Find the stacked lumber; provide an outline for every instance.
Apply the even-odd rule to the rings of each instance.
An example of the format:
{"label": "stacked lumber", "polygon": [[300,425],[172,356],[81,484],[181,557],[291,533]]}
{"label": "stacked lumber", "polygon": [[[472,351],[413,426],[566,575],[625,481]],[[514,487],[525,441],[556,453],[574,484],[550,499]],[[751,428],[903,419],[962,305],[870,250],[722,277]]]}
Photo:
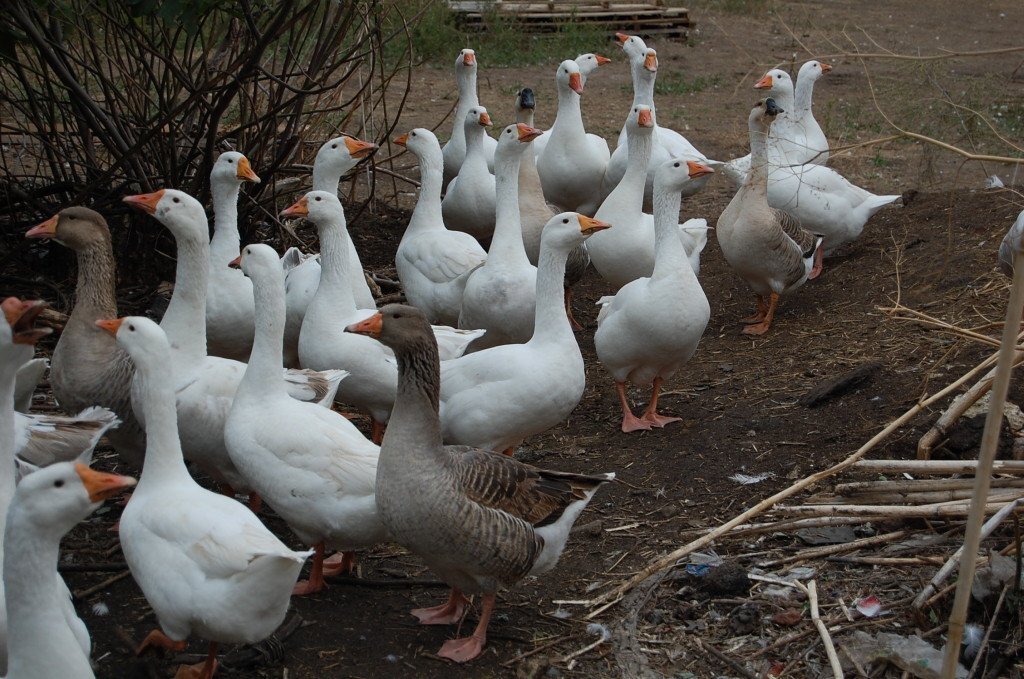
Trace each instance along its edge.
{"label": "stacked lumber", "polygon": [[545,32],[554,31],[569,23],[646,36],[685,37],[690,23],[687,9],[679,7],[666,7],[663,0],[633,0],[622,2],[607,0],[565,0],[541,2],[534,0],[449,0],[449,5],[456,14],[456,22],[466,29],[486,30],[488,21],[494,15],[514,21],[526,32]]}

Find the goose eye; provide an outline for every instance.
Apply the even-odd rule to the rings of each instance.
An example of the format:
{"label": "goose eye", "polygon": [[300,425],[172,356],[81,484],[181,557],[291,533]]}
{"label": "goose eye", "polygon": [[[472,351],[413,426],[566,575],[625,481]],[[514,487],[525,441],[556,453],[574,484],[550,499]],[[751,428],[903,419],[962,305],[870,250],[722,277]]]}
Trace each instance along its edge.
{"label": "goose eye", "polygon": [[227,161],[230,165],[231,164],[234,162],[233,159],[229,159],[231,158],[227,159]]}
{"label": "goose eye", "polygon": [[322,200],[321,197],[315,197],[314,201],[319,202]]}
{"label": "goose eye", "polygon": [[173,200],[174,203],[180,203],[180,199],[176,197],[174,197]]}
{"label": "goose eye", "polygon": [[54,481],[53,485],[54,487],[59,488],[64,486],[64,481],[60,479]]}
{"label": "goose eye", "polygon": [[417,136],[417,133],[412,131],[411,136]]}
{"label": "goose eye", "polygon": [[676,162],[675,164],[674,162],[674,167],[678,168],[679,166],[680,168],[680,163]]}
{"label": "goose eye", "polygon": [[399,319],[399,317],[400,317],[398,313],[394,313],[393,315],[392,313],[392,318],[395,319]]}
{"label": "goose eye", "polygon": [[332,144],[331,147],[332,149],[336,149],[337,148],[337,144],[335,143],[336,144]]}
{"label": "goose eye", "polygon": [[568,224],[569,220],[566,218],[562,220],[563,225],[564,224]]}
{"label": "goose eye", "polygon": [[133,324],[129,324],[128,329],[133,332],[135,331],[135,327]]}

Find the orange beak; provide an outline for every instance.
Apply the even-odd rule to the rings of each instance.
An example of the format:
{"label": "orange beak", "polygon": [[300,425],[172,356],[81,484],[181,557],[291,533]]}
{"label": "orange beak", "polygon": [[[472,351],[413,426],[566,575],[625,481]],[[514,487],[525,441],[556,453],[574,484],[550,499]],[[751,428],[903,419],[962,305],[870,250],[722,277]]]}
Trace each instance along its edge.
{"label": "orange beak", "polygon": [[463,55],[463,64],[467,66],[472,66],[476,64],[476,59],[474,50],[466,50]]}
{"label": "orange beak", "polygon": [[282,217],[304,217],[308,215],[308,205],[307,198],[304,196],[295,203],[280,213]]}
{"label": "orange beak", "polygon": [[580,73],[571,73],[569,76],[569,85],[570,89],[580,95],[583,93],[583,87]]}
{"label": "orange beak", "polygon": [[829,72],[834,68],[830,65],[822,62],[819,62],[820,67],[823,74]]}
{"label": "orange beak", "polygon": [[353,158],[360,159],[367,157],[377,148],[376,144],[359,140],[345,136],[344,141],[345,145],[349,153]]}
{"label": "orange beak", "polygon": [[403,147],[406,147],[408,140],[409,135],[407,133],[398,137],[393,140],[394,143]]}
{"label": "orange beak", "polygon": [[33,345],[40,339],[51,333],[52,329],[47,327],[35,328],[33,324],[43,309],[47,306],[45,302],[37,300],[22,301],[16,297],[8,297],[0,303],[6,320],[12,329],[12,340],[14,344]]}
{"label": "orange beak", "polygon": [[754,85],[754,89],[771,89],[773,86],[773,79],[771,75],[765,75],[758,81]]}
{"label": "orange beak", "polygon": [[100,502],[110,498],[122,491],[136,485],[136,480],[131,477],[107,473],[94,470],[83,464],[79,463],[74,466],[76,471],[88,493],[91,502]]}
{"label": "orange beak", "polygon": [[378,338],[382,331],[382,327],[383,315],[379,312],[357,323],[349,325],[345,328],[345,332],[363,335]]}
{"label": "orange beak", "polygon": [[259,177],[253,170],[247,157],[243,156],[238,160],[236,177],[241,180],[260,184],[261,180]]}
{"label": "orange beak", "polygon": [[240,255],[235,258],[228,263],[229,268],[240,269],[241,267],[242,256]]}
{"label": "orange beak", "polygon": [[26,238],[35,238],[39,239],[52,238],[55,236],[59,219],[59,215],[55,215],[47,220],[31,228],[25,235]]}
{"label": "orange beak", "polygon": [[133,207],[149,214],[155,214],[158,205],[164,194],[163,189],[151,193],[125,196],[122,201]]}
{"label": "orange beak", "polygon": [[609,58],[595,54],[596,60],[599,66],[607,64],[613,61]]}
{"label": "orange beak", "polygon": [[492,122],[488,112],[484,112],[479,115],[478,121],[481,126],[492,126]]}
{"label": "orange beak", "polygon": [[95,325],[115,337],[119,329],[123,322],[123,318],[116,319],[104,319],[95,321]]}
{"label": "orange beak", "polygon": [[543,134],[542,130],[530,126],[523,123],[517,123],[516,125],[518,132],[518,137],[519,141],[525,143],[533,140]]}
{"label": "orange beak", "polygon": [[655,50],[651,49],[647,53],[645,57],[644,64],[645,69],[651,72],[656,72],[658,68],[658,61],[657,56]]}
{"label": "orange beak", "polygon": [[653,120],[651,112],[649,109],[641,109],[638,114],[638,125],[641,127],[648,128],[653,127]]}
{"label": "orange beak", "polygon": [[611,228],[612,225],[606,222],[594,219],[581,214],[577,214],[580,225],[581,232],[585,235],[589,235],[605,229]]}
{"label": "orange beak", "polygon": [[689,176],[691,179],[695,179],[699,177],[714,173],[713,169],[698,162],[692,161],[687,161],[687,164],[689,172]]}
{"label": "orange beak", "polygon": [[615,35],[616,40],[619,42],[620,46],[624,46],[628,40],[629,40],[630,36],[626,34],[617,32]]}

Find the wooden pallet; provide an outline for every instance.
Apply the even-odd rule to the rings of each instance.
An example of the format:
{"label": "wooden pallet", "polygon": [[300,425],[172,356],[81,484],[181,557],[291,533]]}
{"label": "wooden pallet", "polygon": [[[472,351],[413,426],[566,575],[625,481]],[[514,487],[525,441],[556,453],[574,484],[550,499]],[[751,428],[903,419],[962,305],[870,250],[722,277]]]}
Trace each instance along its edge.
{"label": "wooden pallet", "polygon": [[664,6],[664,0],[635,0],[624,2],[615,2],[611,0],[553,0],[545,2],[534,0],[449,0],[449,5],[455,13],[458,25],[471,30],[486,30],[489,19],[495,14],[520,24],[525,32],[554,32],[569,22],[646,36],[651,35],[685,37],[691,24],[686,8]]}

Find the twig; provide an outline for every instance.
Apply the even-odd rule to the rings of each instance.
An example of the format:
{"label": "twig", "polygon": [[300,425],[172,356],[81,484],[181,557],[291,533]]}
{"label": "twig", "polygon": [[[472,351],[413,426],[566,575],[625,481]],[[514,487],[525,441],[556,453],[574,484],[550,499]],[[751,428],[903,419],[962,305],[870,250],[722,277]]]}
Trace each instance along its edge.
{"label": "twig", "polygon": [[812,622],[818,630],[825,648],[828,659],[835,679],[843,679],[844,675],[836,650],[826,626],[820,616],[816,586],[816,581],[812,579],[805,585],[797,581],[798,586],[808,595]]}
{"label": "twig", "polygon": [[[954,553],[932,578],[929,583],[913,601],[912,607],[919,609],[925,604],[936,590],[955,569],[963,554],[963,545]],[[987,521],[981,529],[980,535],[982,539],[987,538],[1004,519],[1016,510],[1021,500],[1015,500],[1004,507]]]}
{"label": "twig", "polygon": [[562,658],[562,662],[568,663],[568,668],[571,672],[576,662],[575,659],[594,649],[595,648],[605,642],[610,638],[610,634],[602,626],[598,639],[592,643],[580,649],[569,654]]}
{"label": "twig", "polygon": [[1008,583],[1003,586],[992,614],[991,619],[981,642],[977,650],[975,659],[970,668],[967,679],[971,679],[979,667],[981,661],[984,656],[984,651],[987,646],[1005,599],[1010,583]]}
{"label": "twig", "polygon": [[535,654],[552,647],[571,637],[572,635],[567,634],[558,637],[532,649],[522,653],[508,660],[501,663],[502,667],[509,667]]}
{"label": "twig", "polygon": [[80,590],[74,591],[74,598],[80,600],[84,599],[98,592],[103,590],[121,580],[127,577],[132,573],[128,570],[125,570],[110,577],[93,586]]}
{"label": "twig", "polygon": [[701,649],[709,652],[732,669],[748,679],[758,679],[756,675],[751,672],[736,660],[727,655],[708,642],[702,640],[698,637],[695,637],[696,644]]}
{"label": "twig", "polygon": [[118,562],[80,563],[59,564],[58,571],[62,573],[96,572],[121,571],[127,568],[127,564],[122,561]]}
{"label": "twig", "polygon": [[[945,475],[974,473],[978,466],[978,462],[971,460],[930,460],[926,461],[912,460],[865,460],[853,464],[860,471],[864,471],[884,473],[905,472],[916,474],[938,474]],[[1024,474],[1024,461],[1001,461],[994,462],[991,470],[992,474]]]}
{"label": "twig", "polygon": [[907,536],[911,531],[901,530],[893,532],[855,540],[848,543],[818,547],[802,550],[790,556],[763,562],[757,564],[763,568],[781,565],[793,562],[839,554],[850,551],[855,551],[868,546],[890,542]]}

